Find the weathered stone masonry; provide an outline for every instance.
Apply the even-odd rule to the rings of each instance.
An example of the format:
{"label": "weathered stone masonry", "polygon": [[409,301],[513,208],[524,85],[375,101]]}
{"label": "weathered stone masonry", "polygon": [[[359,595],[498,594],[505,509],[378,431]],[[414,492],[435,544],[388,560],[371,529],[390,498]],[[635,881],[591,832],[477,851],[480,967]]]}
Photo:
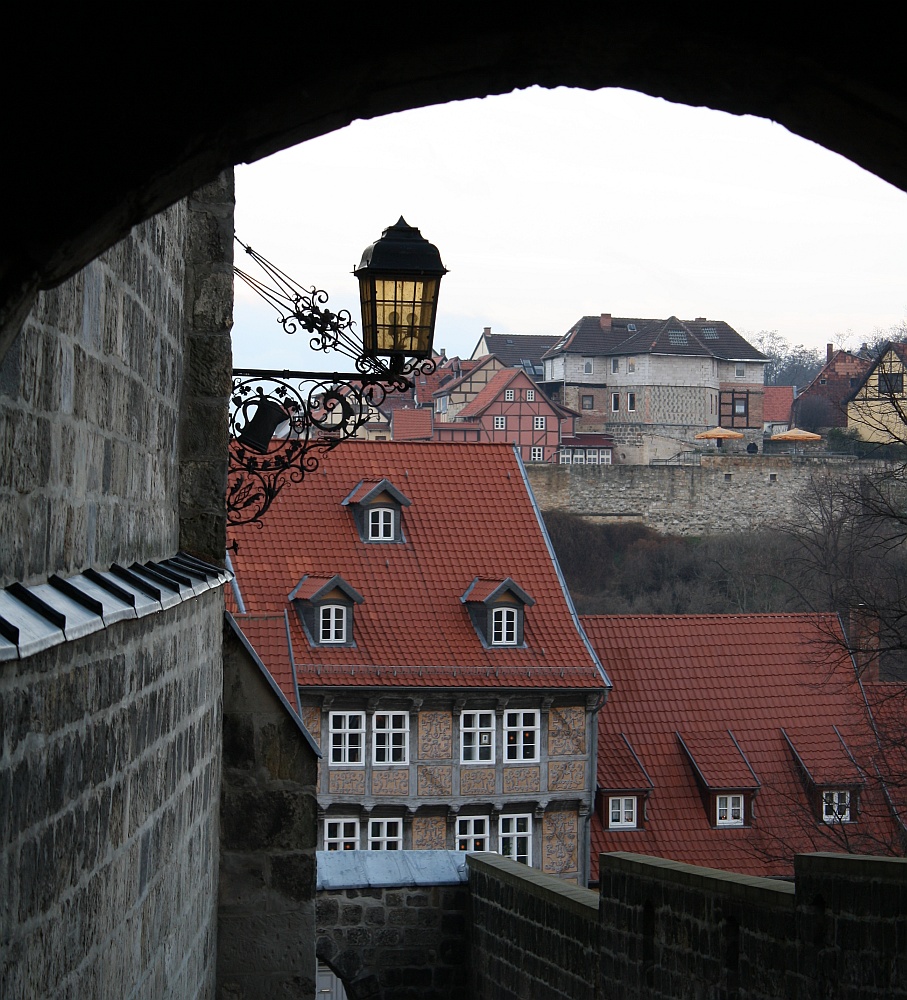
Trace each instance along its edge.
{"label": "weathered stone masonry", "polygon": [[792,456],[703,455],[699,466],[643,466],[633,465],[587,466],[527,465],[531,485],[542,510],[563,510],[592,519],[640,522],[664,534],[695,535],[772,528],[795,517],[799,498],[817,479],[855,475],[875,464],[847,459],[829,459]]}

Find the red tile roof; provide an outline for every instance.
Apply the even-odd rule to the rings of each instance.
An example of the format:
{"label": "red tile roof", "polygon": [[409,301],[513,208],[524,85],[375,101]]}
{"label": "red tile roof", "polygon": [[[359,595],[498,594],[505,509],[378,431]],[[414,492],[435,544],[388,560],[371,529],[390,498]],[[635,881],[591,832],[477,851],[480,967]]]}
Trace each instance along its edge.
{"label": "red tile roof", "polygon": [[[292,654],[300,684],[322,686],[569,687],[594,690],[606,687],[607,677],[576,624],[521,467],[510,444],[411,443],[348,441],[323,458],[321,466],[299,484],[288,484],[271,507],[262,526],[231,527],[229,537],[238,544],[231,560],[245,606],[256,621],[288,611],[293,650],[278,650],[281,641],[277,625],[254,625],[271,656],[257,650],[267,666],[272,658],[285,670]],[[364,597],[353,613],[355,647],[309,645],[288,595],[306,574],[323,579],[337,575]],[[499,581],[510,577],[536,601],[525,609],[524,648],[484,648],[460,599],[476,577]],[[362,542],[350,507],[341,504],[363,480],[378,481],[385,478],[412,502],[402,511],[403,544]],[[242,629],[250,619],[236,615]]]}
{"label": "red tile roof", "polygon": [[427,407],[416,409],[399,409],[394,411],[392,419],[392,430],[393,440],[400,441],[431,439],[432,435],[432,427],[433,417],[431,408]]}
{"label": "red tile roof", "polygon": [[[618,739],[625,738],[655,786],[648,797],[645,829],[607,830],[597,809],[592,821],[593,870],[600,852],[624,850],[753,875],[791,875],[793,853],[821,850],[854,850],[867,853],[901,853],[899,835],[879,783],[871,778],[879,759],[879,749],[851,659],[842,649],[840,624],[835,615],[587,616],[580,619],[610,674],[615,688],[601,711],[598,780],[604,796],[633,788],[626,757],[611,771]],[[785,729],[818,782],[845,790],[861,779],[859,821],[834,827],[818,821],[806,791],[810,788],[781,729]],[[679,731],[714,790],[751,789],[758,782],[752,826],[713,828],[694,769],[676,736]],[[818,809],[818,791],[814,790],[813,808]]]}

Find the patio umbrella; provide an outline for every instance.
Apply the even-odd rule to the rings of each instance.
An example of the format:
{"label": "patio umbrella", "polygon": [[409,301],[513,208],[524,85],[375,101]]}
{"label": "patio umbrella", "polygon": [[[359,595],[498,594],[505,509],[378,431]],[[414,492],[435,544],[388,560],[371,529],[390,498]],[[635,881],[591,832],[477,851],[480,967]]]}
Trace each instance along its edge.
{"label": "patio umbrella", "polygon": [[695,435],[695,440],[714,440],[737,439],[741,439],[745,436],[738,431],[718,426]]}
{"label": "patio umbrella", "polygon": [[775,441],[806,442],[822,440],[821,435],[798,428],[791,428],[790,430],[773,435],[770,440]]}

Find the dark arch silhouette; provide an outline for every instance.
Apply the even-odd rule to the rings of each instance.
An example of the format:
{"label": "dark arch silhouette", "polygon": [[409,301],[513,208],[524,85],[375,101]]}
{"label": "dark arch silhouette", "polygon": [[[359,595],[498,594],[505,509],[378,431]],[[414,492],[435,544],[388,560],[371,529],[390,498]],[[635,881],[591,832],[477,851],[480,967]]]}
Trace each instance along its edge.
{"label": "dark arch silhouette", "polygon": [[65,279],[125,234],[130,228],[237,162],[247,162],[360,119],[430,104],[505,92],[526,86],[623,87],[680,102],[769,118],[850,158],[901,188],[907,188],[907,116],[898,25],[856,11],[843,18],[780,21],[763,13],[717,19],[676,6],[641,12],[605,2],[597,5],[562,4],[553,14],[536,18],[502,5],[434,11],[431,24],[373,7],[314,6],[244,8],[234,21],[223,7],[175,14],[156,8],[150,23],[96,23],[80,8],[69,25],[39,6],[9,43],[4,66],[4,239],[0,253],[0,358],[38,291]]}

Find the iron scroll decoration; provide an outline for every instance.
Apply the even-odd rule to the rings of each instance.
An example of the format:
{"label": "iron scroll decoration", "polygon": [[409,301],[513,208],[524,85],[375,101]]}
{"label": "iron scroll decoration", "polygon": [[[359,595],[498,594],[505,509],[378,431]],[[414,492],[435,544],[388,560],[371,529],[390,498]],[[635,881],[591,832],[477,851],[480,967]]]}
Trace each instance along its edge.
{"label": "iron scroll decoration", "polygon": [[[234,369],[229,422],[230,443],[226,502],[228,523],[235,525],[253,523],[261,527],[261,519],[285,484],[302,482],[306,474],[317,470],[323,455],[355,435],[390,393],[410,391],[415,374],[431,374],[437,366],[431,355],[438,280],[445,272],[437,250],[402,219],[364,252],[358,274],[364,299],[370,295],[370,313],[395,307],[403,316],[408,303],[416,313],[425,302],[405,298],[416,284],[423,295],[425,273],[434,284],[427,340],[413,348],[412,329],[403,327],[407,352],[416,356],[405,357],[399,348],[389,352],[387,358],[364,348],[349,312],[328,310],[328,294],[320,289],[303,287],[247,245],[240,244],[266,278],[257,278],[234,266],[234,274],[277,311],[279,322],[287,334],[306,333],[311,350],[344,354],[353,361],[355,372],[273,371],[258,369]],[[393,299],[376,299],[375,276],[388,252],[382,241],[390,243],[396,269],[390,276],[378,275],[384,289],[390,288]],[[411,268],[400,267],[400,240],[405,251],[416,250]],[[370,282],[370,291],[365,291],[365,274]]]}

